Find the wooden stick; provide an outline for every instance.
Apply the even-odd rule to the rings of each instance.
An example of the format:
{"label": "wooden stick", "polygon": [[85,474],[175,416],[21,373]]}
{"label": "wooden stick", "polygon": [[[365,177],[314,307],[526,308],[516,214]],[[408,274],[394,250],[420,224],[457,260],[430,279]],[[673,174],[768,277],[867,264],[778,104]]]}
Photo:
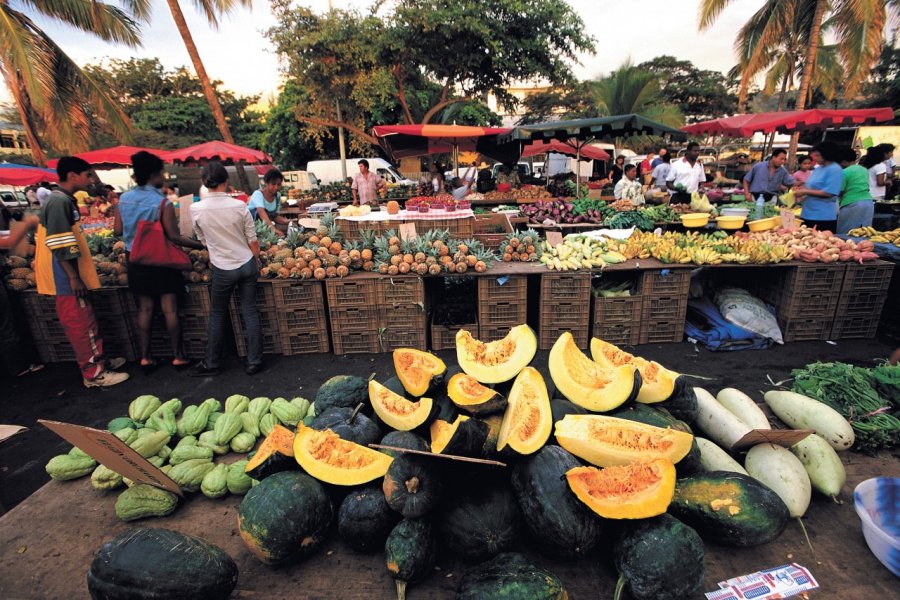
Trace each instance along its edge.
{"label": "wooden stick", "polygon": [[369,444],[369,448],[383,449],[395,451],[403,453],[409,453],[426,456],[441,458],[463,462],[502,467],[506,467],[507,463],[491,460],[452,455],[436,454],[431,452],[421,451],[387,445],[375,444]]}

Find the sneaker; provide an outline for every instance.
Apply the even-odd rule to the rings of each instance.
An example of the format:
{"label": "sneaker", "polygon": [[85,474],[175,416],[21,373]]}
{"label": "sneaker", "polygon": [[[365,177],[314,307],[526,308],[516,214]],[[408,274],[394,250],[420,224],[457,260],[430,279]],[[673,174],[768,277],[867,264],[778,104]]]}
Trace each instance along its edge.
{"label": "sneaker", "polygon": [[205,362],[201,362],[188,371],[188,376],[193,377],[206,377],[218,375],[222,371],[217,367],[210,367],[206,366]]}
{"label": "sneaker", "polygon": [[249,375],[254,375],[259,373],[264,370],[264,365],[260,363],[261,364],[250,364],[245,367],[245,372]]}
{"label": "sneaker", "polygon": [[109,387],[123,382],[129,379],[129,374],[114,371],[106,370],[93,380],[84,379],[83,382],[86,388],[99,387]]}
{"label": "sneaker", "polygon": [[106,369],[114,371],[120,368],[126,363],[126,359],[121,357],[114,357],[116,358],[111,358],[106,361]]}

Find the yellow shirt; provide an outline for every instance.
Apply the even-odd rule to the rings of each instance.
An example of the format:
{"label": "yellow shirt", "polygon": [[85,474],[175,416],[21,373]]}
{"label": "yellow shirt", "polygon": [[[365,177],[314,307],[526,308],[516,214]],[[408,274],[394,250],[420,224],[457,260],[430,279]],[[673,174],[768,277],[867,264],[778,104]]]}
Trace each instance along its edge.
{"label": "yellow shirt", "polygon": [[76,191],[73,195],[79,205],[84,205],[88,204],[88,200],[90,199],[90,195],[85,191]]}

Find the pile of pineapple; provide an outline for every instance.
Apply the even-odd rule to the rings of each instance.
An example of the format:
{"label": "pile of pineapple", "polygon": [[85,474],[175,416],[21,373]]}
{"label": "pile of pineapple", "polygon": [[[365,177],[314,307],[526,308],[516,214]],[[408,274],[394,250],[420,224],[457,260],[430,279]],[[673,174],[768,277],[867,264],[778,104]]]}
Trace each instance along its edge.
{"label": "pile of pineapple", "polygon": [[293,278],[322,280],[328,278],[345,277],[353,270],[374,270],[372,244],[374,240],[374,233],[367,232],[370,246],[366,248],[366,236],[360,241],[343,242],[341,231],[334,223],[334,215],[327,215],[320,220],[320,224],[316,231],[310,235],[294,232],[273,244],[269,244],[262,254],[263,261],[267,264],[260,271],[261,277],[286,279]]}
{"label": "pile of pineapple", "polygon": [[448,230],[429,230],[422,235],[410,240],[401,240],[392,229],[375,239],[375,264],[379,273],[388,275],[411,274],[436,276],[443,272],[464,274],[470,269],[480,273],[485,272],[496,257],[477,240],[452,240]]}
{"label": "pile of pineapple", "polygon": [[499,250],[502,262],[514,262],[516,261],[527,262],[538,260],[540,256],[540,246],[536,245],[540,237],[537,231],[530,229],[524,232],[511,232],[500,245]]}
{"label": "pile of pineapple", "polygon": [[30,260],[17,256],[10,256],[5,260],[4,265],[8,272],[5,277],[5,283],[8,289],[15,291],[23,291],[35,287],[35,276],[31,266]]}
{"label": "pile of pineapple", "polygon": [[116,241],[110,237],[111,245],[105,245],[92,254],[92,259],[94,263],[101,285],[105,287],[112,286],[126,286],[128,283],[125,247],[125,243],[120,240]]}

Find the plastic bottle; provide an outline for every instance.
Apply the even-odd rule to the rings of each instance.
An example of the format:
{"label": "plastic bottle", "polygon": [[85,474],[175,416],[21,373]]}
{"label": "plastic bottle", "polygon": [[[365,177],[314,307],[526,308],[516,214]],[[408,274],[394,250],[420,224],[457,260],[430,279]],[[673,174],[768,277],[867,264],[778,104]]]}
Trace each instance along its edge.
{"label": "plastic bottle", "polygon": [[762,219],[764,215],[764,210],[765,200],[764,196],[761,194],[757,197],[756,201],[754,213],[754,220]]}

